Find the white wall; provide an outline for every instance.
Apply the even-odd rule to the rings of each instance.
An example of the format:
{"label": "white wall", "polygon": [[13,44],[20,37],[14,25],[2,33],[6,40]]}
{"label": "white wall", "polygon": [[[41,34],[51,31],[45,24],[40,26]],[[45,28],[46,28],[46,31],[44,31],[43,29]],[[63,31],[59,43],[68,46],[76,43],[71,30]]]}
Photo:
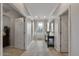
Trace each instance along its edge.
{"label": "white wall", "polygon": [[55,41],[54,39],[55,48],[59,53],[60,51],[60,18],[53,19],[55,20]]}
{"label": "white wall", "polygon": [[79,4],[71,4],[71,15],[70,13],[71,17],[71,55],[79,56]]}
{"label": "white wall", "polygon": [[26,50],[29,49],[30,45],[32,41],[32,31],[31,33],[32,29],[31,31],[32,26],[31,19],[26,18],[25,21],[25,48]]}
{"label": "white wall", "polygon": [[4,15],[3,18],[3,27],[5,26],[12,27],[10,25],[11,19],[7,16]]}
{"label": "white wall", "polygon": [[3,15],[5,15],[5,17],[3,17],[3,21],[4,19],[3,24],[3,25],[7,25],[10,26],[10,46],[13,47],[14,47],[14,39],[15,35],[14,37],[15,32],[14,34],[15,31],[14,27],[15,29],[15,19],[20,17],[20,15],[14,11],[10,11],[6,13],[7,12],[3,11]]}

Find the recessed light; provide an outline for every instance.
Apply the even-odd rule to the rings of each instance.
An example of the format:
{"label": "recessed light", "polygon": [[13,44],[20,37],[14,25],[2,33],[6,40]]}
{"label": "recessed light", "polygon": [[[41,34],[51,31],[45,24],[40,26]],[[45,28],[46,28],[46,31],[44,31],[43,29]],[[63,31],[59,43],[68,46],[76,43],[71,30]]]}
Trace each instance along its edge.
{"label": "recessed light", "polygon": [[46,18],[46,16],[43,17]]}
{"label": "recessed light", "polygon": [[38,16],[35,16],[35,18],[38,18]]}

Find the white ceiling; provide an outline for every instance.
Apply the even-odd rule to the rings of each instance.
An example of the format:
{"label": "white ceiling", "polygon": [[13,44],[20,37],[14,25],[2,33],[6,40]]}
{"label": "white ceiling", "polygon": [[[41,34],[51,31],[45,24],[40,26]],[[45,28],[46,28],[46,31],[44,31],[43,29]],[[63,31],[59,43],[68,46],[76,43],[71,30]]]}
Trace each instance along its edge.
{"label": "white ceiling", "polygon": [[[23,14],[25,16],[26,13],[26,17],[27,16],[31,16],[29,15],[34,16],[30,18],[34,18],[35,17],[35,20],[36,19],[40,19],[38,18],[42,19],[46,19],[49,18],[49,15],[53,15],[52,14],[56,8],[59,4],[57,3],[16,3],[18,4],[12,3],[14,4],[10,3],[12,4],[5,3],[4,5],[3,3],[3,11],[6,13],[11,12],[18,13],[16,14],[21,15],[21,12],[22,14],[23,12],[22,16]],[[36,16],[37,16],[36,18],[35,15]],[[14,7],[15,7],[15,8],[14,9]],[[22,7],[24,8],[21,8]],[[47,17],[44,17],[45,16]]]}
{"label": "white ceiling", "polygon": [[12,6],[7,3],[4,3],[3,6],[3,12],[4,14],[8,14],[12,13],[13,16],[13,13],[15,17],[17,15],[18,16],[22,16],[18,11],[17,13],[17,9],[16,11]]}
{"label": "white ceiling", "polygon": [[5,3],[3,5],[3,11],[5,12],[9,12],[14,10],[9,4]]}
{"label": "white ceiling", "polygon": [[56,3],[26,3],[24,4],[25,6],[28,10],[32,16],[38,16],[40,17],[47,16],[47,18],[56,7],[58,4]]}
{"label": "white ceiling", "polygon": [[4,3],[3,6],[3,15],[5,15],[11,17],[21,17],[22,15],[10,5],[8,3]]}

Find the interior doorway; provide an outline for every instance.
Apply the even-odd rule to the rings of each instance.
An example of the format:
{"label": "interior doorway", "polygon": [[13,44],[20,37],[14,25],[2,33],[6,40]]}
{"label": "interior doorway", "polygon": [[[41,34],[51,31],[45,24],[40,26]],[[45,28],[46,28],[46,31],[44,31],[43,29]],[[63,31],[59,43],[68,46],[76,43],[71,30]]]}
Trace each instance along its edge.
{"label": "interior doorway", "polygon": [[31,28],[32,30],[31,26],[32,28],[31,24],[32,26],[31,21],[26,21],[25,19],[25,49],[26,51],[29,47],[32,40],[31,36],[32,37],[31,33],[32,35]]}
{"label": "interior doorway", "polygon": [[25,49],[25,43],[24,45],[25,41],[24,38],[25,40],[24,35],[25,35],[24,30],[24,18],[19,18],[15,20],[15,48],[24,49]]}
{"label": "interior doorway", "polygon": [[60,17],[60,52],[63,52],[68,53],[68,11],[64,12]]}

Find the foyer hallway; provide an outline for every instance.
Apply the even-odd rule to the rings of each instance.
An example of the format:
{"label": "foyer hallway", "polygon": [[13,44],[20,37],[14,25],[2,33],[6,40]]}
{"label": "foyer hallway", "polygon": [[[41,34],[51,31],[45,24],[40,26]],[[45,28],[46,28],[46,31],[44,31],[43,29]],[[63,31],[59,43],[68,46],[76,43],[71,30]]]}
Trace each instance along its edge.
{"label": "foyer hallway", "polygon": [[[18,53],[17,49],[18,50],[23,52],[17,55],[21,56],[19,55],[26,56],[60,56],[62,55],[66,56],[64,55],[71,56],[79,56],[79,35],[78,37],[79,33],[79,26],[78,28],[79,22],[79,4],[75,4],[61,3],[31,3],[4,3],[3,6],[3,27],[2,25],[3,29],[2,31],[3,35],[3,56],[7,51],[7,54],[10,50],[11,52],[10,56],[11,55],[15,55],[16,57],[16,52],[13,51],[17,51],[17,53]],[[7,25],[8,31],[4,31],[6,28]],[[47,44],[45,41],[49,42],[48,43],[48,45]],[[48,49],[47,45],[48,46],[49,46],[49,47]],[[55,47],[53,48],[53,45]],[[50,45],[51,46],[52,46],[51,48]],[[42,40],[43,39],[45,40]],[[58,53],[59,52],[61,53]]]}
{"label": "foyer hallway", "polygon": [[54,48],[47,48],[47,45],[45,41],[43,40],[33,40],[30,46],[22,55],[23,56],[63,56],[63,54],[62,53],[58,53]]}

